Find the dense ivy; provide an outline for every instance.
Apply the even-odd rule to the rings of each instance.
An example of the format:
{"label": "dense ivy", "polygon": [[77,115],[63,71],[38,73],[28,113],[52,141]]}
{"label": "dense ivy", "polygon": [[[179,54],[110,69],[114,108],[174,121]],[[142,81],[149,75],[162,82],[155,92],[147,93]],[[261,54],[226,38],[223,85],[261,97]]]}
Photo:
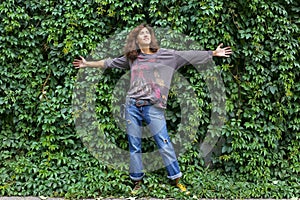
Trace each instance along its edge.
{"label": "dense ivy", "polygon": [[[98,160],[85,144],[86,138],[79,134],[74,121],[74,98],[77,107],[74,91],[78,85],[80,74],[71,64],[73,59],[81,55],[94,59],[101,57],[100,46],[105,55],[111,55],[105,50],[112,50],[111,56],[120,56],[112,52],[121,52],[120,43],[109,40],[111,36],[122,41],[131,28],[143,22],[147,22],[157,29],[164,28],[175,31],[158,37],[162,39],[182,34],[187,36],[204,49],[214,49],[221,42],[232,47],[235,52],[230,59],[214,59],[225,87],[226,101],[226,119],[221,130],[217,130],[220,137],[219,150],[212,158],[213,169],[206,168],[207,161],[200,157],[199,144],[209,129],[211,116],[216,113],[223,115],[220,111],[212,111],[213,101],[209,95],[208,81],[213,77],[208,73],[204,75],[191,66],[184,67],[180,72],[192,86],[197,96],[199,112],[192,114],[180,110],[179,97],[188,99],[185,103],[196,104],[183,94],[178,93],[178,89],[186,86],[180,82],[172,87],[169,99],[167,115],[169,130],[175,145],[180,144],[181,138],[179,132],[188,132],[194,142],[186,144],[185,151],[180,153],[179,161],[184,175],[184,179],[192,193],[191,198],[288,198],[299,197],[300,150],[300,81],[299,49],[300,45],[299,17],[300,7],[298,0],[254,1],[193,0],[187,1],[163,0],[130,0],[126,1],[114,0],[6,0],[0,2],[0,68],[0,192],[1,196],[24,196],[28,195],[61,196],[72,199],[89,197],[130,196],[130,182],[127,171],[116,169]],[[92,82],[95,93],[95,116],[108,141],[124,150],[128,148],[124,129],[116,124],[116,120],[112,113],[117,113],[121,110],[112,103],[118,100],[119,93],[112,94],[116,84],[125,84],[119,81],[121,77],[127,77],[124,71],[115,69],[99,72],[100,77],[87,76],[87,82]],[[169,185],[163,169],[148,173],[141,196],[151,196],[161,198],[172,197],[177,198],[183,196],[177,190]],[[190,126],[178,127],[181,112],[189,117]],[[151,139],[145,141],[145,151],[155,148]],[[196,133],[190,132],[196,123],[200,124]],[[175,44],[162,40],[162,46],[171,46]],[[109,160],[114,158],[104,154]],[[108,38],[109,48],[105,46]]]}

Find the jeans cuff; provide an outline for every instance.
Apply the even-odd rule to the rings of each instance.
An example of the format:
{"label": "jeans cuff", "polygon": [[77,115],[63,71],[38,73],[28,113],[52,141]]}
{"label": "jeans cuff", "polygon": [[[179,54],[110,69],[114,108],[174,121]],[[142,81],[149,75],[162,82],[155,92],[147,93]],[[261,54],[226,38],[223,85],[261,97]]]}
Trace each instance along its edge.
{"label": "jeans cuff", "polygon": [[167,176],[169,179],[174,180],[178,178],[182,177],[182,173],[181,172],[177,174],[172,176]]}
{"label": "jeans cuff", "polygon": [[143,173],[142,175],[137,177],[138,176],[134,176],[130,175],[131,180],[135,181],[139,181],[142,180],[145,175]]}

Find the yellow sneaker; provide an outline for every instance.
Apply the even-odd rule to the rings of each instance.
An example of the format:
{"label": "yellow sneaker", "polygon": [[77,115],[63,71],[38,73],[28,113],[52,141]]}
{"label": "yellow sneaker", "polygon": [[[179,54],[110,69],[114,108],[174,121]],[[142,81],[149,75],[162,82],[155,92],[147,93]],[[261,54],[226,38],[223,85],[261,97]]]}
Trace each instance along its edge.
{"label": "yellow sneaker", "polygon": [[185,194],[189,195],[190,193],[191,192],[187,191],[186,186],[180,183],[178,183],[177,182],[176,187],[180,189],[181,192],[185,192]]}
{"label": "yellow sneaker", "polygon": [[141,189],[141,187],[142,181],[135,181],[134,183],[134,187],[131,192],[132,195],[136,195]]}

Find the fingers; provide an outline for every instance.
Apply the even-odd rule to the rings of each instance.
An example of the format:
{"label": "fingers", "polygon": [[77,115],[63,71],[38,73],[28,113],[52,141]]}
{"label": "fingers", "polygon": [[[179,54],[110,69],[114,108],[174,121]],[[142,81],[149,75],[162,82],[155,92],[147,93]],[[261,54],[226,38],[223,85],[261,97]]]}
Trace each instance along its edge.
{"label": "fingers", "polygon": [[232,52],[231,48],[230,47],[228,48],[224,48],[225,52]]}
{"label": "fingers", "polygon": [[225,49],[225,54],[229,54],[228,55],[232,54],[232,51],[230,47],[229,47]]}
{"label": "fingers", "polygon": [[232,55],[232,50],[230,46],[226,46],[228,47],[224,47],[223,49],[225,52],[225,57],[230,57],[231,53]]}
{"label": "fingers", "polygon": [[74,59],[73,63],[72,63],[75,68],[76,69],[81,68],[83,65],[85,60],[84,57],[80,56],[79,55],[80,59]]}
{"label": "fingers", "polygon": [[223,44],[224,43],[219,44],[217,48],[223,49],[226,50],[231,50],[231,47],[229,46],[222,48],[220,48],[224,45]]}
{"label": "fingers", "polygon": [[80,66],[82,63],[82,61],[77,59],[75,59],[73,63],[73,66],[76,68],[80,68]]}
{"label": "fingers", "polygon": [[74,59],[73,64],[76,63],[81,63],[82,61],[83,60]]}

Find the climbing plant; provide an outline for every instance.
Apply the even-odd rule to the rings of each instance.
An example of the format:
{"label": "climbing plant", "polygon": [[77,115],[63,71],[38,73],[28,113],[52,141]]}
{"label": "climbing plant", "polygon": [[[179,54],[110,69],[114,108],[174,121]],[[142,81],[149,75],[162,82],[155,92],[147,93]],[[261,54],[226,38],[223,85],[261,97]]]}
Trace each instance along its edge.
{"label": "climbing plant", "polygon": [[[170,44],[166,38],[185,35],[189,40],[182,39],[185,43],[200,50],[214,50],[220,42],[232,47],[234,54],[228,59],[214,58],[215,68],[224,89],[221,94],[225,102],[225,110],[215,109],[207,82],[217,85],[210,73],[203,74],[193,66],[184,66],[178,73],[189,83],[197,97],[196,103],[177,91],[186,86],[175,81],[171,90],[166,114],[170,133],[175,144],[180,143],[182,133],[188,134],[193,125],[178,127],[182,111],[191,122],[199,125],[191,143],[186,144],[184,152],[179,153],[179,161],[184,175],[183,180],[192,192],[191,198],[288,198],[299,197],[300,149],[300,110],[299,19],[300,6],[297,0],[257,1],[192,0],[188,1],[160,0],[130,0],[126,1],[114,0],[38,0],[6,0],[0,2],[0,78],[0,196],[25,196],[38,195],[70,198],[107,197],[111,196],[126,197],[130,196],[131,184],[126,170],[117,169],[101,161],[85,144],[85,138],[78,131],[75,108],[79,107],[74,90],[84,86],[77,83],[92,83],[94,108],[93,113],[96,120],[109,142],[107,147],[116,146],[126,151],[128,146],[125,131],[116,121],[115,113],[122,112],[113,103],[120,93],[112,93],[117,83],[126,86],[119,78],[126,76],[126,71],[115,69],[102,71],[76,70],[72,65],[72,61],[81,55],[89,59],[102,59],[101,55],[118,56],[122,53],[122,42],[126,37],[126,33],[140,23],[148,23],[156,30],[170,30],[158,35],[162,47],[187,47]],[[161,198],[177,198],[183,195],[167,183],[164,169],[151,172],[146,176],[141,196],[149,196]],[[215,134],[220,138],[215,152],[211,155],[209,165],[201,155],[200,145],[211,125],[211,117],[217,113],[225,117],[222,126]],[[199,110],[195,113],[184,113],[180,108],[179,98],[187,98],[186,104],[197,104]],[[145,141],[145,151],[155,149],[150,139]],[[114,159],[113,155],[107,155],[97,151],[110,159]],[[181,76],[176,76],[174,80],[178,80]]]}

